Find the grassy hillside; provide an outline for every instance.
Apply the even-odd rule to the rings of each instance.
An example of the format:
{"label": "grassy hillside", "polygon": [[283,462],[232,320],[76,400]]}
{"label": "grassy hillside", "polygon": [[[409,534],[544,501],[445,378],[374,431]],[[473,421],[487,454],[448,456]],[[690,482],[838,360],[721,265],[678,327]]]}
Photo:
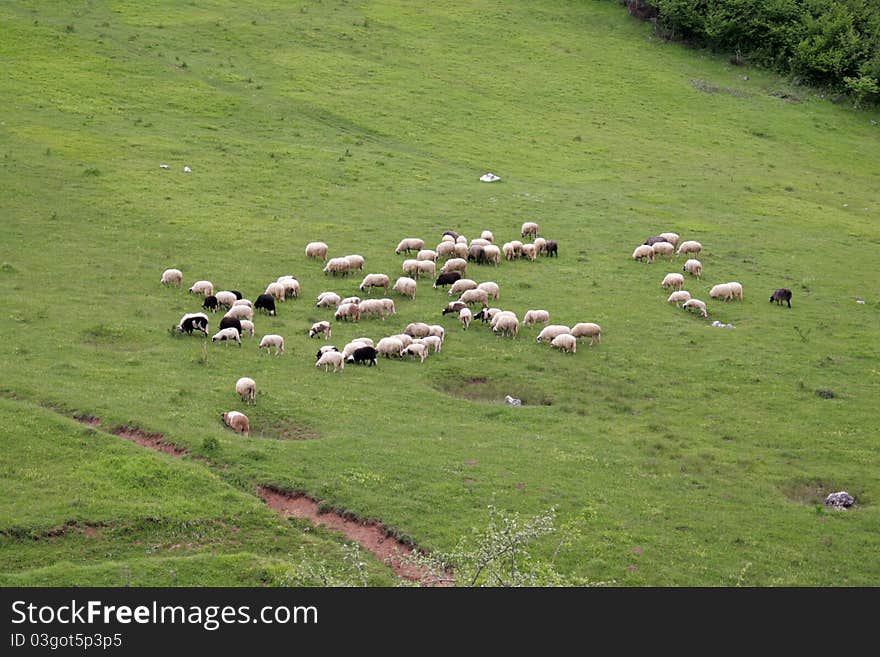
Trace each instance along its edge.
{"label": "grassy hillside", "polygon": [[[112,531],[109,550],[94,552],[67,535],[50,546],[29,536],[68,521],[142,527],[156,514],[183,522],[223,523],[250,508],[256,536],[246,549],[260,563],[273,560],[276,529],[287,550],[302,543],[343,571],[337,539],[319,544],[274,520],[252,493],[258,483],[301,491],[361,517],[377,518],[426,549],[446,549],[487,520],[486,505],[530,515],[554,506],[571,539],[557,554],[559,534],[537,547],[563,574],[626,585],[875,585],[880,584],[876,399],[880,398],[877,268],[878,116],[826,103],[773,77],[650,39],[650,30],[610,2],[263,2],[248,5],[202,0],[187,4],[23,2],[0,6],[0,102],[0,202],[6,239],[0,254],[0,278],[6,295],[0,321],[4,419],[3,488],[3,513],[3,582],[109,584],[123,555],[141,573],[135,583],[171,583],[156,555]],[[511,341],[476,325],[466,332],[439,311],[450,297],[422,281],[415,302],[398,298],[395,317],[334,326],[332,344],[399,332],[412,320],[446,325],[446,345],[424,363],[382,361],[377,368],[348,367],[337,376],[316,370],[308,326],[331,315],[313,305],[319,291],[356,294],[359,276],[330,280],[303,253],[307,241],[324,240],[334,255],[362,253],[368,271],[400,275],[399,238],[420,236],[432,247],[449,227],[472,237],[489,228],[499,243],[516,238],[525,219],[559,242],[560,258],[468,268],[471,279],[498,281],[505,309],[547,308],[554,322],[595,321],[603,326],[602,344],[570,356],[535,343],[533,328]],[[300,279],[304,297],[280,305],[277,318],[257,316],[257,335],[280,333],[287,338],[287,355],[268,358],[249,337],[241,350],[168,334],[171,326],[201,305],[185,288],[199,278],[255,297],[282,273]],[[737,326],[726,331],[668,305],[659,282],[682,261],[638,264],[629,255],[647,236],[669,230],[703,243],[704,281],[688,281],[687,289],[705,300],[710,284],[737,279],[746,289],[743,303],[709,303],[710,318]],[[106,427],[133,424],[211,460],[175,462],[53,416],[36,404],[99,416]],[[254,583],[254,564],[223,539],[187,563],[213,583]],[[243,375],[255,377],[259,391],[250,440],[228,432],[217,419],[221,411],[242,408],[232,386]],[[140,496],[133,475],[145,459],[166,477],[198,480]],[[842,488],[858,497],[859,509],[841,514],[820,509],[823,494]],[[166,266],[185,272],[183,291],[158,285]],[[793,289],[792,310],[766,302],[774,287]],[[100,463],[92,474],[64,466],[71,459]],[[506,393],[524,399],[522,408],[499,403]],[[487,170],[502,176],[497,184],[476,181]],[[89,483],[113,475],[112,486]]]}

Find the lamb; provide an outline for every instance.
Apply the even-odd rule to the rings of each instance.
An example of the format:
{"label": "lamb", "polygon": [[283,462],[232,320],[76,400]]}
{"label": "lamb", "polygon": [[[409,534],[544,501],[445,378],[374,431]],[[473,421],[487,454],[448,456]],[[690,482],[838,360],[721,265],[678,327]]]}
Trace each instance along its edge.
{"label": "lamb", "polygon": [[322,242],[312,242],[307,245],[305,251],[306,256],[310,258],[319,258],[325,261],[327,260],[328,246]]}
{"label": "lamb", "polygon": [[741,301],[743,300],[743,290],[742,285],[738,282],[730,282],[726,284],[730,287],[733,297]]}
{"label": "lamb", "polygon": [[181,287],[183,280],[183,275],[180,270],[171,268],[173,269],[167,269],[163,272],[160,283],[164,285],[173,285],[177,287]]}
{"label": "lamb", "polygon": [[443,242],[439,243],[436,249],[437,257],[445,257],[447,258],[455,254],[455,244],[453,240],[448,242]]}
{"label": "lamb", "polygon": [[403,273],[409,276],[417,276],[419,271],[419,261],[415,259],[407,259],[403,261],[401,266]]}
{"label": "lamb", "polygon": [[252,378],[246,377],[241,377],[236,381],[235,388],[236,393],[241,397],[242,401],[246,403],[256,404],[256,383]]}
{"label": "lamb", "polygon": [[340,304],[334,315],[334,319],[338,321],[359,321],[361,313],[361,309],[359,304],[348,303],[346,304]]}
{"label": "lamb", "polygon": [[558,242],[555,240],[547,240],[545,247],[546,255],[549,257],[558,257]]}
{"label": "lamb", "polygon": [[464,330],[467,330],[473,318],[473,315],[469,308],[465,307],[459,311],[459,320]]}
{"label": "lamb", "polygon": [[538,224],[533,222],[526,222],[522,224],[521,231],[521,237],[526,237],[526,235],[530,235],[537,238],[539,228]]}
{"label": "lamb", "polygon": [[497,266],[500,264],[501,254],[500,248],[491,244],[490,245],[483,247],[483,257],[485,262]]}
{"label": "lamb", "polygon": [[209,319],[204,313],[189,313],[183,315],[176,329],[177,331],[191,335],[194,330],[203,332],[207,338]]}
{"label": "lamb", "polygon": [[462,309],[467,307],[467,304],[460,301],[455,301],[447,304],[445,308],[441,311],[443,315],[450,314],[454,314],[458,315]]}
{"label": "lamb", "polygon": [[681,290],[684,284],[684,278],[682,274],[676,273],[668,273],[664,278],[660,286],[664,288],[671,287],[677,290]]}
{"label": "lamb", "polygon": [[537,342],[549,342],[562,333],[571,334],[571,328],[564,325],[546,325],[539,334],[536,339]]}
{"label": "lamb", "polygon": [[390,285],[390,280],[388,276],[384,274],[367,274],[358,288],[363,291],[371,292],[372,288],[377,287],[382,287],[386,293]]}
{"label": "lamb", "polygon": [[711,298],[722,298],[725,302],[733,298],[733,290],[729,284],[717,284],[711,288],[709,294]]}
{"label": "lamb", "polygon": [[675,246],[678,244],[680,237],[677,233],[671,232],[664,232],[659,235],[659,237]]}
{"label": "lamb", "polygon": [[276,282],[284,287],[284,298],[298,298],[300,289],[300,284],[298,280],[291,275],[281,276]]}
{"label": "lamb", "polygon": [[442,341],[440,337],[434,335],[430,335],[420,339],[418,341],[432,348],[435,353],[441,351],[442,347]]}
{"label": "lamb", "polygon": [[577,323],[572,327],[570,334],[577,339],[584,337],[590,337],[590,346],[601,341],[601,328],[598,324],[587,322]]}
{"label": "lamb", "polygon": [[405,277],[399,277],[396,281],[392,289],[402,295],[407,296],[414,300],[416,295],[417,282],[411,278]]}
{"label": "lamb", "polygon": [[689,273],[697,278],[701,278],[702,270],[702,266],[700,261],[696,259],[689,259],[684,263],[683,271]]}
{"label": "lamb", "polygon": [[438,337],[441,341],[441,342],[445,341],[445,330],[443,326],[439,325],[429,325],[429,337]]}
{"label": "lamb", "polygon": [[229,411],[221,414],[221,417],[225,424],[232,429],[246,436],[250,436],[250,432],[249,421],[246,415],[237,411]]}
{"label": "lamb", "polygon": [[433,286],[436,289],[438,286],[443,287],[452,284],[461,279],[461,273],[457,271],[453,271],[455,272],[444,273],[439,276],[436,280]]}
{"label": "lamb", "polygon": [[401,355],[410,355],[414,357],[419,356],[420,362],[424,362],[428,355],[429,351],[427,345],[414,342],[404,349]]}
{"label": "lamb", "polygon": [[355,350],[351,355],[347,357],[347,362],[357,364],[367,364],[371,367],[378,364],[377,363],[378,350],[370,346],[363,345]]}
{"label": "lamb", "polygon": [[632,255],[633,260],[640,260],[645,259],[647,263],[652,263],[654,259],[654,252],[652,246],[643,245],[639,245],[634,251]]}
{"label": "lamb", "polygon": [[675,248],[671,243],[663,241],[663,242],[654,243],[651,247],[655,255],[665,255],[670,257],[674,254]]}
{"label": "lamb", "polygon": [[343,257],[339,257],[335,258],[331,258],[327,263],[322,272],[326,275],[329,273],[335,277],[337,273],[345,276],[350,268],[350,263],[348,259]]}
{"label": "lamb", "polygon": [[362,255],[354,254],[352,255],[348,255],[344,257],[348,263],[348,270],[357,270],[362,271],[365,263],[365,259]]}
{"label": "lamb", "polygon": [[[448,293],[449,296],[459,295],[468,290],[475,289],[478,287],[477,283],[473,280],[465,278],[460,278],[452,284]],[[453,272],[457,274],[459,272]]]}
{"label": "lamb", "polygon": [[405,238],[399,243],[395,251],[396,255],[402,252],[419,251],[424,249],[424,240],[416,238]]}
{"label": "lamb", "polygon": [[473,304],[488,305],[488,294],[486,290],[477,288],[477,289],[466,290],[459,299],[462,302],[469,305]]}
{"label": "lamb", "polygon": [[265,294],[269,294],[276,300],[282,302],[284,301],[286,294],[285,286],[281,283],[273,282],[268,285],[265,291]]}
{"label": "lamb", "polygon": [[318,296],[316,306],[319,307],[339,307],[341,300],[340,295],[334,292],[323,292]]}
{"label": "lamb", "polygon": [[328,351],[321,355],[321,356],[317,361],[315,366],[319,368],[323,366],[325,371],[329,371],[329,368],[332,364],[334,372],[344,370],[345,360],[342,354],[336,351]]}
{"label": "lamb", "polygon": [[547,310],[528,310],[525,315],[523,321],[523,325],[526,325],[540,323],[547,325],[551,316]]}
{"label": "lamb", "polygon": [[681,290],[671,293],[667,300],[668,303],[675,303],[676,305],[680,305],[685,302],[691,299],[691,295],[688,291]]}
{"label": "lamb", "polygon": [[220,304],[215,296],[212,295],[205,297],[202,308],[214,312],[218,309]]}
{"label": "lamb", "polygon": [[419,277],[423,275],[430,277],[434,277],[436,274],[436,266],[434,262],[429,260],[425,260],[423,261],[418,261],[417,270]]}
{"label": "lamb", "polygon": [[366,299],[357,306],[359,313],[361,317],[375,315],[383,319],[389,314],[384,303],[381,299]]}
{"label": "lamb", "polygon": [[404,333],[413,337],[423,337],[430,334],[430,326],[421,322],[415,322],[407,325],[404,331]]}
{"label": "lamb", "polygon": [[209,296],[213,295],[213,285],[210,281],[202,280],[194,283],[189,290],[190,293],[195,294],[201,294],[205,296]]}
{"label": "lamb", "polygon": [[217,332],[212,338],[212,342],[223,341],[227,342],[227,346],[229,341],[234,341],[238,343],[239,347],[241,347],[240,332],[232,326],[228,328],[224,328]]}
{"label": "lamb", "polygon": [[325,340],[332,336],[332,331],[330,322],[325,320],[314,323],[311,327],[308,334],[310,339],[316,335],[323,334]]}
{"label": "lamb", "polygon": [[441,270],[443,274],[455,271],[460,272],[463,276],[466,275],[467,261],[463,258],[451,258],[444,264]]}
{"label": "lamb", "polygon": [[[536,237],[533,242],[536,252],[539,256],[542,253],[549,256],[550,255],[547,251],[547,240],[542,237]],[[523,244],[519,243],[520,249]],[[517,244],[516,242],[513,244]]]}
{"label": "lamb", "polygon": [[503,311],[497,314],[493,320],[492,328],[493,332],[508,335],[514,338],[518,335],[519,326],[519,322],[514,313],[507,311]]}
{"label": "lamb", "polygon": [[221,320],[219,325],[219,329],[234,328],[242,335],[244,330],[244,326],[242,322],[247,322],[252,325],[252,323],[248,320],[240,320],[235,317],[224,316]]}
{"label": "lamb", "polygon": [[498,300],[500,293],[500,289],[497,283],[489,281],[481,283],[477,286],[477,289],[481,289],[486,291],[489,298],[493,300]]}
{"label": "lamb", "polygon": [[246,320],[240,320],[240,335],[243,336],[247,334],[253,337],[255,332],[254,322],[244,319]]}
{"label": "lamb", "polygon": [[398,338],[387,337],[381,339],[375,347],[378,353],[384,355],[387,359],[392,355],[400,356],[404,348],[403,344]]}
{"label": "lamb", "polygon": [[232,307],[238,300],[236,297],[234,292],[230,291],[218,291],[215,296],[217,300],[218,304],[225,306],[227,309]]}
{"label": "lamb", "polygon": [[685,302],[681,307],[686,310],[697,309],[700,313],[703,318],[707,318],[708,316],[706,305],[703,301],[696,299],[691,298]]}
{"label": "lamb", "polygon": [[[270,294],[264,294],[259,295],[254,303],[254,309],[258,310],[262,310],[266,312],[270,315],[276,315],[276,311],[274,299]],[[252,320],[252,316],[247,318]],[[233,309],[237,307],[238,306],[234,306]]]}
{"label": "lamb", "polygon": [[535,261],[537,256],[537,250],[534,244],[527,243],[522,245],[521,249],[522,257],[528,258],[531,261]]}
{"label": "lamb", "polygon": [[254,310],[248,306],[244,305],[234,305],[225,313],[224,317],[228,317],[238,319],[242,319],[253,320],[254,314]]}
{"label": "lamb", "polygon": [[774,291],[769,300],[771,303],[775,301],[778,305],[782,305],[783,301],[787,302],[789,308],[791,308],[791,304],[790,301],[792,297],[792,290],[785,288],[779,288]]}
{"label": "lamb", "polygon": [[276,348],[276,356],[284,353],[284,339],[282,336],[275,334],[264,335],[259,345],[259,349],[267,348],[267,354],[271,354],[272,347]]}
{"label": "lamb", "polygon": [[493,243],[494,243],[494,236],[492,232],[488,230],[485,230],[481,232],[481,239],[487,240],[488,242]]}
{"label": "lamb", "polygon": [[700,243],[696,241],[684,241],[678,248],[676,255],[679,255],[691,253],[696,254],[700,254],[702,247]]}
{"label": "lamb", "polygon": [[420,261],[428,261],[435,262],[439,254],[436,251],[428,249],[423,249],[418,252],[416,259]]}
{"label": "lamb", "polygon": [[575,354],[577,347],[577,340],[575,336],[563,333],[555,337],[550,343],[551,347],[553,347],[569,353]]}

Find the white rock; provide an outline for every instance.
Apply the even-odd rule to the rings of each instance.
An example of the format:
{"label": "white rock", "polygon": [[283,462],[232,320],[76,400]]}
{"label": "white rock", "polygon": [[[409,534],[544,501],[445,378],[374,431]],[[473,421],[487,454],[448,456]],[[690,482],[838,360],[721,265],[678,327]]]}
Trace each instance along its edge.
{"label": "white rock", "polygon": [[166,164],[159,164],[160,168],[165,169],[170,169],[170,166]]}
{"label": "white rock", "polygon": [[500,177],[488,171],[487,173],[480,177],[480,181],[487,182],[494,182],[500,180]]}
{"label": "white rock", "polygon": [[192,171],[192,169],[188,166],[184,166],[184,169],[183,169],[185,173],[191,173]]}

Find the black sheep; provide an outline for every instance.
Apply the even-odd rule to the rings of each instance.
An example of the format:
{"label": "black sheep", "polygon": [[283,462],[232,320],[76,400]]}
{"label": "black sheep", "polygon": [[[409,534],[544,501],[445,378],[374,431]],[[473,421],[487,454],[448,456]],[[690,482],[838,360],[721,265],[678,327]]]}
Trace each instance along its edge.
{"label": "black sheep", "polygon": [[656,243],[664,242],[669,241],[664,238],[660,236],[652,236],[645,240],[644,244],[651,246]]}
{"label": "black sheep", "polygon": [[237,318],[224,316],[220,322],[219,329],[221,330],[227,328],[232,327],[237,329],[240,336],[242,333],[242,328],[240,320]]}
{"label": "black sheep", "polygon": [[206,309],[212,312],[216,312],[220,305],[218,301],[216,296],[212,295],[206,297],[203,304],[203,309]]}
{"label": "black sheep", "polygon": [[461,279],[461,273],[456,271],[445,273],[439,275],[433,287],[436,288],[440,286],[444,287],[453,283]]}
{"label": "black sheep", "polygon": [[242,300],[243,296],[241,292],[236,290],[229,290],[230,292],[234,294],[237,300]]}
{"label": "black sheep", "polygon": [[488,313],[489,309],[488,307],[484,306],[479,312],[474,315],[473,319],[478,321],[478,319],[483,321],[483,323],[487,323],[490,318]]}
{"label": "black sheep", "polygon": [[556,256],[558,259],[558,242],[554,240],[547,240],[545,247],[546,247],[546,253],[548,257]]}
{"label": "black sheep", "polygon": [[777,288],[771,296],[769,300],[771,302],[775,301],[778,305],[782,305],[783,301],[787,302],[789,308],[791,308],[791,304],[792,290],[785,288]]}
{"label": "black sheep", "polygon": [[365,346],[355,350],[347,359],[347,363],[362,364],[367,364],[370,366],[377,365],[377,358],[378,352],[374,347]]}
{"label": "black sheep", "polygon": [[208,334],[208,317],[202,313],[197,313],[193,314],[187,314],[183,316],[180,323],[177,328],[180,332],[186,333],[191,335],[194,330],[202,332],[207,336]]}
{"label": "black sheep", "polygon": [[265,310],[269,315],[276,315],[275,301],[272,295],[264,293],[259,295],[254,303],[254,308],[257,310]]}

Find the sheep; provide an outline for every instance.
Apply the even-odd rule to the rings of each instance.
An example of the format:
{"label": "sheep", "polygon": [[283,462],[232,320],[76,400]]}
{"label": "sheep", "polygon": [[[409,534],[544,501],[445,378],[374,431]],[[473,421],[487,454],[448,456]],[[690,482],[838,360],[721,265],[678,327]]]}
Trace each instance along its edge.
{"label": "sheep", "polygon": [[447,273],[455,271],[461,272],[462,276],[466,275],[467,261],[463,258],[453,258],[446,261],[441,269],[441,273]]}
{"label": "sheep", "polygon": [[246,436],[250,436],[249,419],[243,413],[236,411],[229,411],[221,414],[222,419],[226,425],[235,431],[240,433]]}
{"label": "sheep", "polygon": [[333,345],[322,345],[316,353],[316,360],[320,358],[321,355],[330,351],[339,351],[337,347]]}
{"label": "sheep", "polygon": [[330,322],[326,321],[320,321],[313,324],[310,329],[308,335],[310,339],[316,335],[323,334],[325,340],[332,336],[332,331]]}
{"label": "sheep", "polygon": [[539,334],[536,339],[537,342],[549,342],[554,338],[561,334],[565,333],[570,334],[571,332],[571,328],[564,325],[546,325]]}
{"label": "sheep", "polygon": [[341,302],[341,296],[334,292],[323,292],[318,296],[316,306],[319,307],[338,307]]}
{"label": "sheep", "polygon": [[577,323],[572,327],[570,334],[577,339],[584,337],[590,337],[590,346],[593,346],[593,344],[601,342],[601,328],[598,324],[587,322]]}
{"label": "sheep", "polygon": [[652,246],[657,243],[668,241],[661,236],[657,235],[656,236],[652,236],[646,239],[644,243],[645,245]]}
{"label": "sheep", "polygon": [[253,320],[254,314],[254,310],[248,306],[244,305],[234,305],[225,313],[224,317],[228,317],[238,319],[242,319]]}
{"label": "sheep", "polygon": [[684,284],[684,279],[683,275],[676,273],[668,273],[664,278],[661,284],[662,288],[672,287],[676,290],[681,290]]}
{"label": "sheep", "polygon": [[361,313],[361,309],[359,304],[348,303],[346,304],[340,304],[335,313],[334,314],[334,319],[338,321],[359,321]]}
{"label": "sheep", "polygon": [[490,307],[492,308],[484,308],[477,314],[482,314],[484,323],[494,321],[495,317],[499,314],[503,312],[511,312],[509,311],[503,311],[498,308]]}
{"label": "sheep", "polygon": [[643,245],[639,245],[634,251],[632,255],[633,260],[640,260],[645,259],[647,263],[652,263],[654,259],[654,252],[652,246]]}
{"label": "sheep", "polygon": [[395,338],[401,342],[404,348],[405,348],[412,344],[414,340],[413,337],[405,333],[398,333],[400,334],[395,334],[389,337]]}
{"label": "sheep", "polygon": [[417,269],[419,278],[423,275],[430,277],[434,277],[436,274],[436,266],[434,262],[429,260],[425,260],[423,261],[418,261]]}
{"label": "sheep", "polygon": [[300,289],[300,284],[298,280],[292,276],[281,276],[276,282],[284,287],[284,298],[298,298]]}
{"label": "sheep", "polygon": [[368,364],[369,367],[377,366],[377,362],[378,350],[370,346],[363,345],[354,350],[352,354],[347,357],[346,362],[356,364]]}
{"label": "sheep", "polygon": [[391,337],[387,337],[379,340],[378,344],[375,347],[378,353],[384,355],[387,359],[392,355],[400,356],[404,348],[403,343],[399,339]]}
{"label": "sheep", "polygon": [[468,239],[463,235],[458,235],[456,238],[456,244],[460,244],[467,245],[468,243]]}
{"label": "sheep", "polygon": [[477,288],[477,289],[466,290],[460,297],[459,300],[464,303],[469,305],[473,304],[488,305],[488,294],[486,290]]}
{"label": "sheep", "polygon": [[477,286],[477,289],[481,289],[486,291],[489,299],[496,300],[499,298],[500,293],[500,289],[497,283],[490,281],[485,282],[481,283]]}
{"label": "sheep", "polygon": [[361,298],[356,296],[351,296],[344,298],[340,301],[340,305],[347,303],[349,303],[357,305],[361,303]]}
{"label": "sheep", "polygon": [[217,300],[218,304],[225,306],[227,309],[232,307],[238,300],[235,295],[233,291],[218,291],[215,296]]}
{"label": "sheep", "polygon": [[235,388],[236,393],[240,396],[243,402],[256,405],[256,383],[252,378],[246,377],[241,377],[236,381]]}
{"label": "sheep", "polygon": [[688,259],[685,263],[683,267],[683,272],[689,273],[697,278],[701,278],[702,270],[702,265],[700,261],[696,259]]}
{"label": "sheep", "polygon": [[455,244],[453,240],[448,242],[442,242],[437,245],[436,251],[437,257],[445,257],[447,258],[453,256],[455,253]]}
{"label": "sheep", "polygon": [[505,259],[509,261],[514,259],[516,256],[512,243],[507,242],[502,245],[501,249]]}
{"label": "sheep", "polygon": [[721,298],[725,301],[728,301],[733,298],[733,290],[729,284],[717,284],[711,288],[709,294],[711,298]]}
{"label": "sheep", "polygon": [[663,242],[654,243],[651,247],[655,255],[665,255],[670,257],[674,254],[675,248],[671,243],[663,241]]}
{"label": "sheep", "polygon": [[324,367],[325,371],[329,371],[329,368],[332,364],[334,372],[344,370],[345,360],[342,354],[336,351],[328,351],[321,355],[321,357],[317,360],[316,365],[317,368]]}
{"label": "sheep", "polygon": [[[511,244],[514,252],[514,256],[518,258],[522,256],[522,252],[523,242],[516,240],[512,240],[510,244]],[[537,238],[534,243],[537,250]],[[545,242],[547,241],[542,239],[544,238],[539,238]]]}
{"label": "sheep", "polygon": [[[270,315],[276,315],[276,309],[274,299],[270,294],[264,294],[259,295],[254,303],[254,310],[262,310],[266,312]],[[252,317],[248,317],[248,319],[252,319]]]}
{"label": "sheep", "polygon": [[460,295],[467,290],[476,289],[478,286],[474,280],[465,278],[460,278],[453,283],[449,290],[448,295],[452,296],[456,295]]}
{"label": "sheep", "polygon": [[519,327],[519,321],[513,312],[500,312],[496,317],[497,321],[493,320],[493,324],[492,328],[493,332],[502,334],[509,335],[513,338],[517,338]]}
{"label": "sheep", "polygon": [[365,337],[354,338],[353,342],[361,342],[368,346],[370,346],[375,347],[375,343],[371,338]]}
{"label": "sheep", "polygon": [[214,290],[213,285],[210,281],[202,280],[195,282],[188,291],[192,294],[201,294],[205,296],[209,296],[213,295]]}
{"label": "sheep", "polygon": [[459,315],[460,310],[467,307],[467,304],[460,301],[454,301],[447,304],[445,308],[442,311],[442,315],[453,314]]}
{"label": "sheep", "polygon": [[494,236],[492,232],[488,230],[485,230],[481,232],[481,239],[487,240],[488,242],[493,243],[494,243]]}
{"label": "sheep", "polygon": [[381,299],[366,299],[356,306],[358,309],[360,317],[375,315],[383,319],[389,314],[384,303],[383,303]]}
{"label": "sheep", "polygon": [[792,295],[792,290],[785,288],[779,288],[774,291],[769,300],[771,303],[775,301],[778,305],[782,305],[783,301],[787,302],[789,308],[791,308],[791,304],[790,302]]}
{"label": "sheep", "polygon": [[414,300],[416,295],[417,282],[411,278],[405,277],[399,277],[396,281],[392,289],[402,295],[407,296]]}
{"label": "sheep", "polygon": [[537,256],[537,251],[535,245],[532,243],[522,244],[521,251],[523,257],[527,258],[531,261],[535,261]]}
{"label": "sheep", "polygon": [[497,323],[500,322],[503,317],[516,317],[515,313],[511,311],[507,311],[499,309],[490,308],[487,313],[489,316],[490,327],[494,328]]}
{"label": "sheep", "polygon": [[[539,256],[542,252],[543,253],[548,256],[551,255],[547,251],[547,240],[542,237],[536,237],[533,242],[536,252]],[[519,242],[521,249],[522,244]]]}
{"label": "sheep", "polygon": [[439,254],[436,251],[428,249],[423,249],[418,252],[416,259],[420,261],[428,261],[435,262]]}
{"label": "sheep", "polygon": [[421,322],[415,322],[407,325],[404,331],[404,333],[413,337],[423,337],[430,334],[430,326]]}
{"label": "sheep", "polygon": [[704,302],[698,299],[691,298],[685,302],[681,307],[686,310],[697,309],[700,313],[703,318],[707,318],[708,316],[706,305]]}
{"label": "sheep", "polygon": [[459,311],[459,320],[463,328],[463,330],[467,330],[473,318],[473,315],[469,308],[465,307]]}
{"label": "sheep", "polygon": [[454,271],[455,272],[442,273],[436,280],[433,286],[435,289],[439,286],[444,287],[448,285],[452,284],[461,279],[462,276],[460,272]]}
{"label": "sheep", "polygon": [[558,242],[555,240],[547,240],[545,246],[545,252],[548,257],[558,257]]}
{"label": "sheep", "polygon": [[344,346],[342,353],[347,360],[355,351],[364,347],[370,347],[375,346],[366,343],[361,340],[353,340]]}
{"label": "sheep", "polygon": [[319,258],[325,261],[327,260],[328,246],[322,242],[312,242],[307,245],[305,251],[307,257],[312,258]]}
{"label": "sheep", "polygon": [[229,341],[234,341],[238,343],[239,347],[241,347],[240,333],[235,327],[230,327],[228,328],[224,328],[218,331],[212,338],[212,342],[223,341],[227,342],[227,346]]}
{"label": "sheep", "polygon": [[454,231],[447,231],[447,233],[444,233],[441,238],[441,243],[448,242],[455,243],[457,235]]}
{"label": "sheep", "polygon": [[491,244],[490,245],[483,247],[483,256],[485,262],[497,266],[500,264],[501,256],[501,251],[499,247]]}
{"label": "sheep", "polygon": [[329,273],[335,277],[337,273],[341,274],[345,277],[350,268],[349,260],[343,257],[338,257],[336,258],[331,258],[324,267],[323,272],[326,276]]}
{"label": "sheep", "polygon": [[234,328],[239,332],[239,336],[243,334],[244,328],[242,322],[243,321],[253,324],[247,320],[240,320],[236,317],[224,316],[221,320],[219,325],[219,329]]}
{"label": "sheep", "polygon": [[537,237],[539,228],[538,224],[533,222],[526,222],[522,224],[521,231],[521,237],[526,237],[526,235],[530,235],[533,237]]}
{"label": "sheep", "polygon": [[485,306],[474,315],[474,320],[482,320],[483,323],[485,323],[489,320],[488,314],[489,308]]}
{"label": "sheep", "polygon": [[414,342],[404,349],[401,355],[410,355],[414,357],[419,357],[421,363],[428,357],[429,350],[427,345]]}
{"label": "sheep", "polygon": [[233,306],[244,305],[249,307],[253,309],[254,305],[252,301],[248,299],[244,298],[237,298],[230,308]]}
{"label": "sheep", "polygon": [[267,348],[267,354],[271,354],[272,347],[275,347],[276,351],[276,356],[284,353],[284,339],[282,336],[275,334],[264,335],[259,345],[259,349]]}
{"label": "sheep", "polygon": [[700,254],[702,247],[700,243],[696,241],[684,241],[678,248],[676,255],[679,255],[691,253],[696,254]]}
{"label": "sheep", "polygon": [[215,295],[212,295],[205,297],[202,308],[208,310],[212,312],[216,312],[220,305]]}
{"label": "sheep", "polygon": [[484,247],[490,245],[491,241],[484,238],[475,238],[470,241],[470,246],[479,246]]}
{"label": "sheep", "polygon": [[459,258],[466,259],[468,254],[468,247],[466,243],[456,243],[454,247],[454,256]]}
{"label": "sheep", "polygon": [[417,341],[420,342],[433,349],[434,352],[436,353],[442,350],[442,342],[441,338],[437,336],[429,335],[422,338]]}
{"label": "sheep", "polygon": [[189,313],[183,315],[176,329],[178,331],[182,333],[192,334],[193,330],[197,330],[204,333],[207,338],[208,332],[209,318],[203,313]]}
{"label": "sheep", "polygon": [[402,262],[401,268],[404,274],[408,276],[417,276],[419,271],[419,261],[415,259],[407,259]]}
{"label": "sheep", "polygon": [[688,291],[680,290],[671,293],[667,300],[668,303],[675,303],[677,306],[691,299],[691,295]]}
{"label": "sheep", "polygon": [[171,268],[173,269],[167,269],[163,272],[160,283],[164,285],[172,285],[177,287],[181,287],[183,280],[183,275],[180,270]]}
{"label": "sheep", "polygon": [[659,237],[675,246],[678,244],[680,237],[677,233],[670,232],[659,233]]}
{"label": "sheep", "polygon": [[268,285],[265,291],[265,294],[269,294],[276,300],[280,302],[284,301],[286,294],[285,286],[281,283],[273,282]]}
{"label": "sheep", "polygon": [[438,337],[443,343],[445,340],[445,330],[443,326],[439,325],[429,325],[429,337]]}
{"label": "sheep", "polygon": [[396,314],[396,310],[395,305],[393,300],[389,298],[383,298],[379,300],[382,302],[384,310],[386,315],[392,315]]}
{"label": "sheep", "polygon": [[398,245],[395,251],[396,255],[402,252],[419,251],[424,249],[424,240],[416,238],[404,238]]}
{"label": "sheep", "polygon": [[732,294],[733,298],[743,301],[743,289],[741,283],[737,282],[730,282],[726,284],[730,287]]}
{"label": "sheep", "polygon": [[551,316],[547,310],[528,310],[525,314],[523,321],[523,325],[535,324],[540,323],[547,325]]}
{"label": "sheep", "polygon": [[362,255],[354,254],[352,255],[348,255],[344,257],[348,263],[348,270],[357,270],[362,271],[365,263],[365,259]]}
{"label": "sheep", "polygon": [[240,320],[240,332],[241,336],[247,335],[254,336],[255,330],[254,324],[252,321],[244,319],[246,320]]}
{"label": "sheep", "polygon": [[471,245],[468,249],[468,254],[466,260],[469,262],[474,262],[479,263],[483,262],[485,258],[484,251],[484,247],[480,245]]}
{"label": "sheep", "polygon": [[577,344],[577,340],[574,335],[564,333],[555,337],[550,343],[551,347],[556,348],[569,353],[576,354]]}
{"label": "sheep", "polygon": [[374,287],[382,287],[386,293],[390,285],[390,280],[388,276],[384,274],[367,274],[358,288],[362,291],[366,291],[370,293]]}
{"label": "sheep", "polygon": [[235,296],[236,300],[240,300],[243,296],[241,292],[237,290],[229,290],[229,292],[230,292]]}

